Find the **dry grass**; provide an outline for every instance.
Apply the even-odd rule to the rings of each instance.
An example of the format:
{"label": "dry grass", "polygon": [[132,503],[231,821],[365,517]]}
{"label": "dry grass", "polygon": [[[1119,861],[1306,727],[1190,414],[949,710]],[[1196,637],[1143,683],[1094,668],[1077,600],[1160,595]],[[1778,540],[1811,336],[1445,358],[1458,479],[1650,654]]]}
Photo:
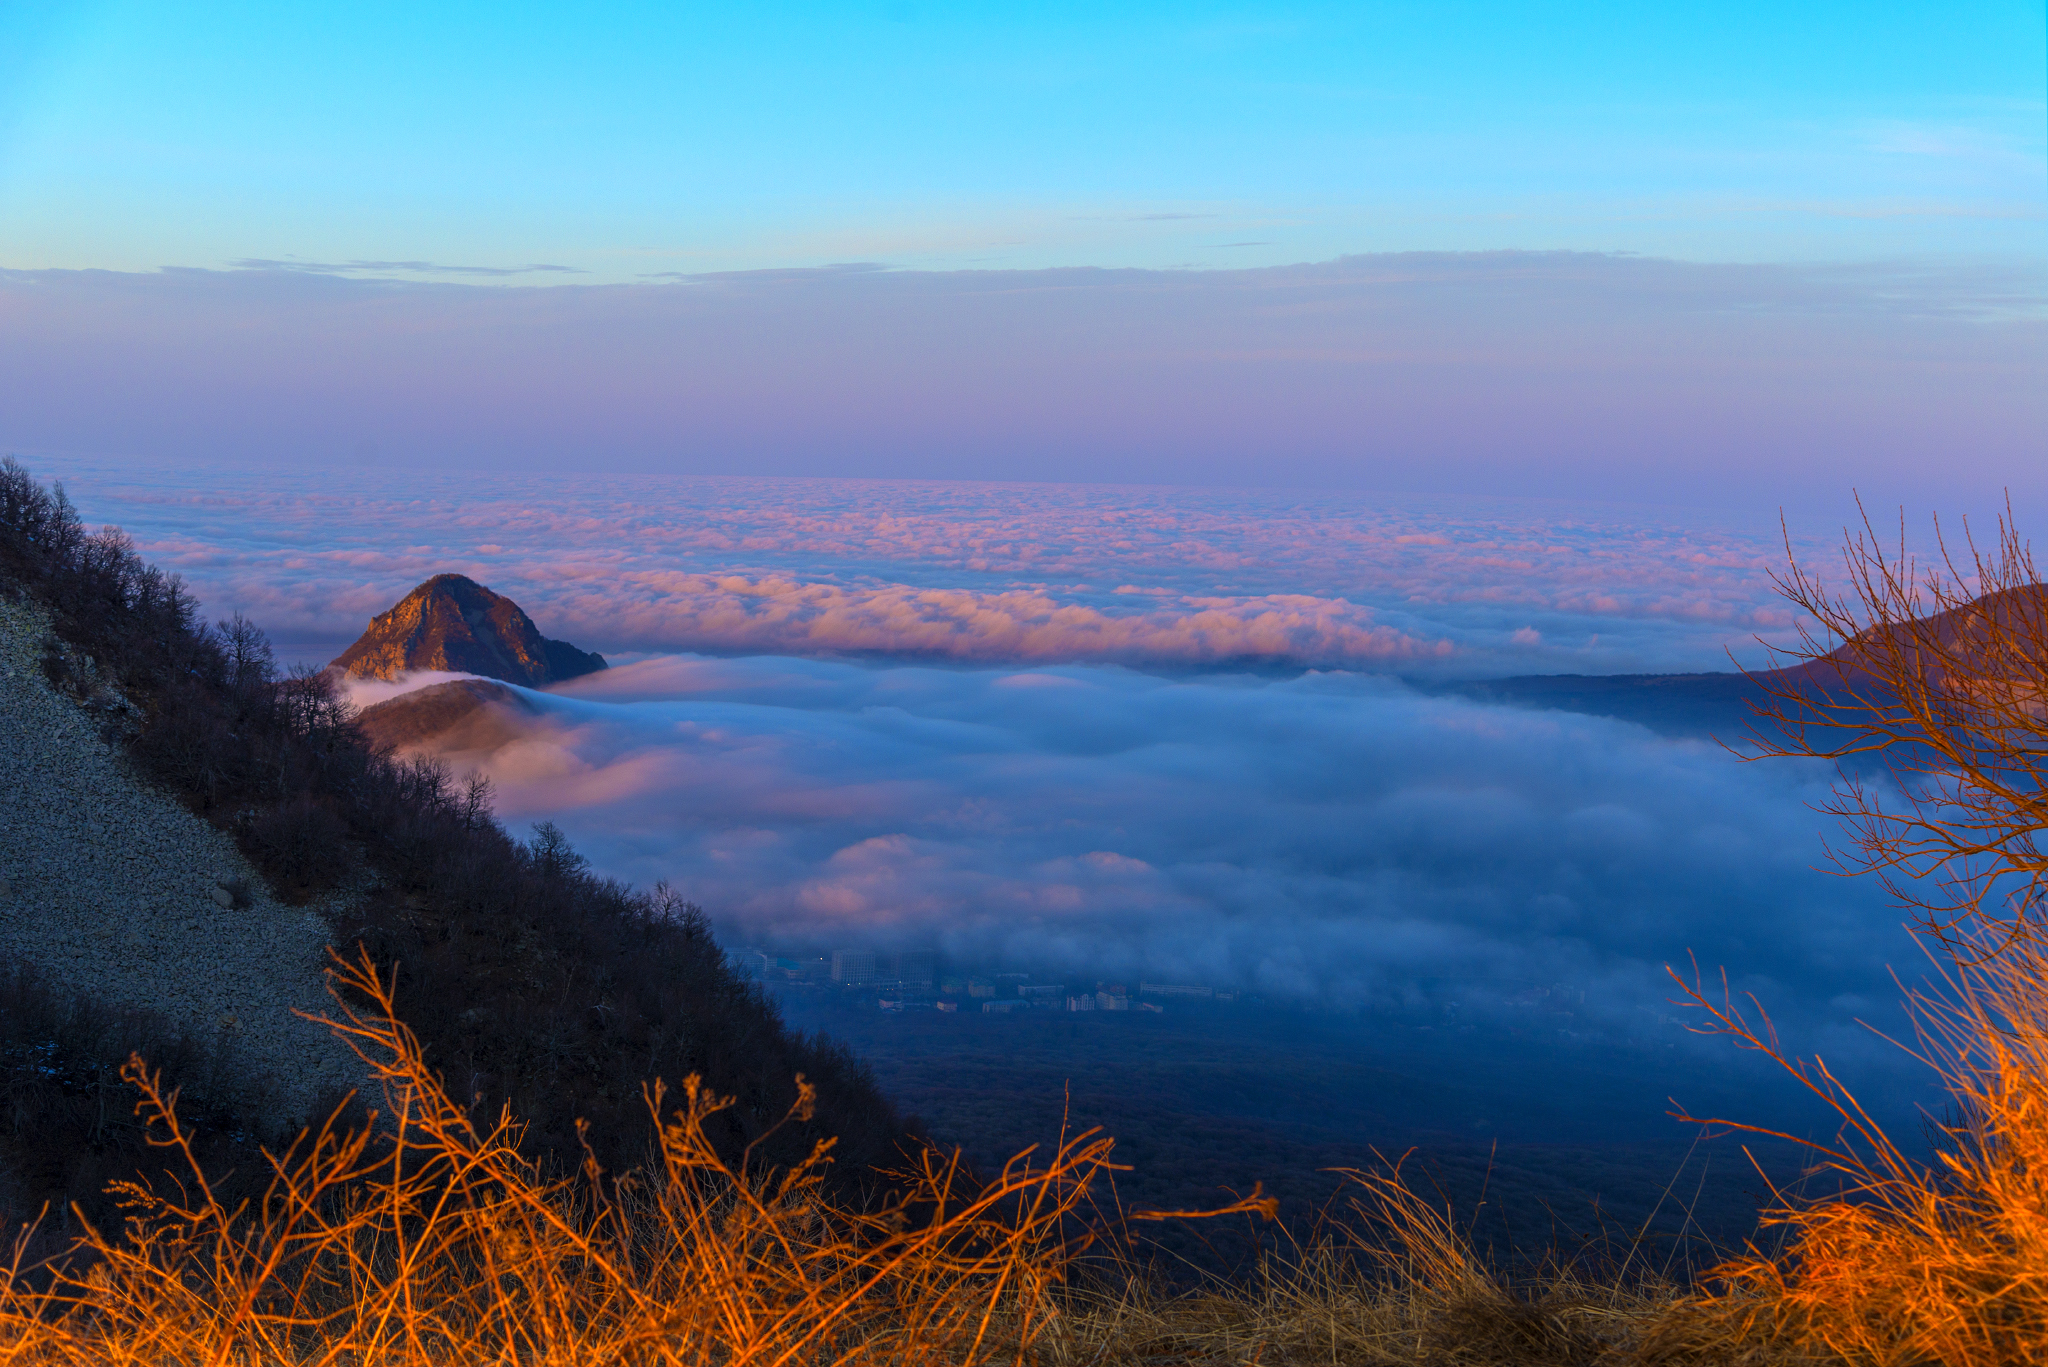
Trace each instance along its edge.
{"label": "dry grass", "polygon": [[[642,1171],[552,1179],[520,1152],[509,1112],[484,1125],[448,1098],[393,1008],[390,985],[367,958],[337,965],[338,1029],[378,1073],[390,1111],[367,1130],[321,1127],[275,1158],[264,1195],[230,1209],[194,1163],[178,1189],[121,1188],[130,1216],[120,1233],[88,1230],[69,1263],[0,1273],[0,1364],[401,1365],[1031,1363],[1050,1367],[1142,1367],[1171,1363],[1386,1367],[1797,1367],[1802,1364],[1974,1367],[2048,1361],[2048,957],[2012,947],[1954,970],[1948,994],[1918,998],[1925,1056],[1947,1077],[1960,1114],[1933,1163],[1919,1164],[1875,1127],[1823,1066],[1786,1062],[1766,1024],[1756,1031],[1728,1004],[1698,999],[1744,1042],[1770,1052],[1840,1110],[1848,1138],[1820,1156],[1850,1187],[1844,1196],[1771,1212],[1788,1237],[1782,1258],[1750,1252],[1715,1269],[1712,1293],[1696,1294],[1649,1276],[1568,1268],[1512,1282],[1484,1264],[1450,1211],[1420,1198],[1396,1165],[1351,1173],[1350,1218],[1269,1254],[1251,1277],[1182,1294],[1157,1293],[1130,1252],[1129,1224],[1093,1218],[1090,1194],[1113,1168],[1108,1138],[1075,1135],[1040,1165],[1023,1154],[987,1184],[930,1150],[899,1175],[898,1197],[862,1210],[833,1202],[822,1184],[830,1143],[787,1170],[721,1159],[704,1126],[729,1103],[690,1081],[672,1109],[658,1085],[647,1096],[658,1134]],[[158,1144],[189,1154],[172,1095],[136,1059],[128,1069]],[[1272,1212],[1257,1194],[1220,1212],[1132,1212],[1131,1221]]]}
{"label": "dry grass", "polygon": [[[1042,1165],[1022,1154],[991,1182],[975,1183],[947,1157],[928,1150],[900,1178],[897,1198],[862,1210],[833,1203],[821,1183],[830,1143],[786,1171],[722,1160],[704,1125],[727,1104],[690,1080],[673,1110],[658,1085],[647,1096],[658,1134],[645,1169],[617,1178],[590,1164],[576,1179],[552,1180],[518,1150],[518,1126],[507,1111],[485,1125],[449,1098],[394,1011],[390,984],[367,957],[335,966],[341,1032],[379,1076],[390,1110],[365,1130],[330,1122],[275,1157],[262,1196],[230,1207],[210,1184],[159,1078],[134,1059],[127,1070],[156,1143],[188,1160],[188,1181],[168,1189],[118,1183],[129,1217],[119,1233],[88,1228],[68,1261],[0,1273],[0,1363],[304,1367],[311,1364],[639,1364],[1042,1363],[1047,1367],[1154,1362],[1555,1364],[1622,1360],[1670,1293],[1596,1286],[1564,1276],[1512,1290],[1484,1269],[1449,1213],[1414,1196],[1397,1169],[1353,1173],[1357,1225],[1386,1236],[1371,1243],[1332,1234],[1268,1257],[1255,1279],[1186,1295],[1153,1294],[1129,1254],[1129,1223],[1092,1218],[1089,1196],[1109,1170],[1111,1141],[1091,1133],[1070,1138]],[[1131,1212],[1131,1221],[1274,1213],[1259,1193],[1217,1212]],[[1083,1253],[1097,1275],[1074,1279]]]}
{"label": "dry grass", "polygon": [[[10,1363],[257,1364],[970,1363],[1025,1354],[1056,1313],[1055,1289],[1090,1235],[1075,1217],[1093,1179],[1107,1166],[1110,1140],[1082,1134],[1037,1167],[1024,1155],[984,1186],[933,1152],[904,1175],[902,1197],[864,1212],[830,1205],[820,1191],[829,1142],[792,1169],[772,1173],[721,1160],[703,1127],[727,1103],[690,1081],[672,1112],[658,1086],[647,1097],[659,1134],[648,1171],[616,1180],[591,1166],[577,1180],[551,1181],[517,1151],[518,1129],[508,1112],[482,1126],[442,1091],[411,1032],[394,1018],[389,986],[366,957],[335,969],[345,1018],[334,1024],[381,1077],[391,1112],[372,1129],[346,1133],[331,1122],[272,1160],[273,1178],[262,1198],[228,1210],[195,1164],[186,1190],[123,1189],[132,1216],[119,1236],[90,1230],[72,1264],[40,1284],[18,1265],[0,1286],[0,1359]],[[170,1097],[136,1059],[129,1072],[162,1145],[190,1149]]]}
{"label": "dry grass", "polygon": [[1737,1041],[1771,1055],[1839,1114],[1844,1128],[1835,1146],[1815,1147],[1820,1167],[1846,1184],[1838,1199],[1784,1205],[1764,1218],[1786,1235],[1784,1255],[1769,1258],[1752,1252],[1715,1270],[1724,1292],[1687,1308],[1655,1341],[1675,1343],[1689,1335],[1718,1341],[1786,1345],[1876,1367],[1989,1367],[2048,1362],[2048,956],[2037,943],[2000,938],[1950,962],[1940,994],[1913,993],[1907,998],[1920,1028],[1918,1054],[1941,1074],[1954,1117],[1938,1127],[1931,1161],[1915,1160],[1878,1126],[1822,1062],[1790,1062],[1764,1020],[1754,1027],[1726,998],[1709,1002],[1695,985],[1687,990]]}
{"label": "dry grass", "polygon": [[1168,1299],[1148,1294],[1142,1278],[1123,1281],[1111,1291],[1068,1296],[1068,1313],[1048,1331],[1040,1357],[1050,1364],[1230,1363],[1280,1367],[1414,1367],[1576,1367],[1581,1364],[1630,1362],[1645,1329],[1676,1301],[1672,1287],[1619,1274],[1593,1280],[1563,1268],[1514,1286],[1483,1265],[1449,1210],[1426,1202],[1391,1164],[1379,1172],[1346,1172],[1354,1187],[1349,1222],[1326,1222],[1314,1237],[1266,1257],[1251,1278]]}

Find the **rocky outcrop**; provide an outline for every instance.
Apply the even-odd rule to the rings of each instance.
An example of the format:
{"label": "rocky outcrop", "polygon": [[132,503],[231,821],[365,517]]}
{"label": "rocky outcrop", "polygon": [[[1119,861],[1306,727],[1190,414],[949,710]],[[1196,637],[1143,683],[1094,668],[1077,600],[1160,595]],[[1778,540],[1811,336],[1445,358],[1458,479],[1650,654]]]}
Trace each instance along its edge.
{"label": "rocky outcrop", "polygon": [[565,642],[544,638],[519,605],[464,576],[444,573],[422,583],[390,610],[374,618],[363,635],[330,665],[349,676],[390,679],[412,671],[442,671],[473,674],[530,687],[539,687],[605,669],[603,657]]}
{"label": "rocky outcrop", "polygon": [[433,685],[364,709],[356,719],[361,731],[380,749],[401,750],[431,745],[437,751],[494,750],[526,733],[526,721],[539,715],[533,704],[514,689],[485,680],[469,679]]}

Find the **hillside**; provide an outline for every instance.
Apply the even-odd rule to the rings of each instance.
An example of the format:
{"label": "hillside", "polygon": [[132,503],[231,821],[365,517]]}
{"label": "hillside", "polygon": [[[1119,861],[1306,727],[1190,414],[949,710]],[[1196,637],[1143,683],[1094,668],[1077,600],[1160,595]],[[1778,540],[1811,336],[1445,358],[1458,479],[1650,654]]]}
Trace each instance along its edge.
{"label": "hillside", "polygon": [[[1877,625],[1823,654],[1784,667],[1750,672],[1605,675],[1532,675],[1440,685],[1440,690],[1484,701],[1609,716],[1639,723],[1666,734],[1714,738],[1735,746],[1756,734],[1775,735],[1776,725],[1758,714],[1795,695],[1814,700],[1833,698],[1848,707],[1856,695],[1878,702],[1885,697],[1871,670],[1890,651],[1915,649],[1917,640],[1932,643],[1921,666],[1932,680],[1954,673],[1979,677],[2000,677],[2025,663],[1999,657],[1988,643],[1994,623],[2041,637],[2040,624],[2048,613],[2048,591],[2028,586],[1996,592],[1912,624]],[[1818,722],[1822,709],[1810,708],[1807,714]]]}
{"label": "hillside", "polygon": [[[135,1042],[223,1109],[208,1123],[226,1168],[297,1117],[283,1109],[235,1109],[249,1061],[199,1025],[236,1014],[233,964],[268,936],[294,964],[323,943],[366,946],[397,983],[399,1009],[455,1092],[489,1115],[506,1102],[527,1121],[526,1147],[568,1170],[583,1160],[576,1122],[587,1118],[594,1156],[613,1172],[641,1161],[650,1132],[640,1085],[695,1073],[740,1103],[722,1114],[714,1138],[734,1154],[763,1135],[795,1098],[799,1073],[819,1088],[814,1117],[773,1135],[755,1157],[785,1163],[828,1136],[837,1138],[835,1182],[861,1187],[871,1165],[895,1160],[905,1133],[864,1068],[840,1046],[789,1032],[770,1001],[731,975],[700,911],[663,888],[644,893],[595,876],[552,827],[520,841],[495,823],[483,787],[457,790],[437,767],[386,759],[363,735],[325,674],[278,675],[260,631],[239,619],[209,627],[178,580],[142,563],[118,533],[86,534],[62,493],[43,490],[13,460],[0,467],[0,592],[18,629],[11,666],[19,677],[38,652],[47,701],[74,719],[50,732],[67,751],[46,764],[86,786],[69,805],[101,813],[152,789],[159,812],[184,817],[188,852],[151,861],[147,878],[98,848],[43,862],[6,904],[36,940],[61,921],[85,922],[82,954],[116,964],[132,959],[125,936],[150,936],[128,899],[176,893],[166,938],[184,940],[174,966],[185,996],[160,977],[127,998],[72,999],[94,980],[51,973],[0,1004],[8,1035],[6,1087],[42,1107],[34,1124],[0,1132],[0,1161],[16,1177],[1,1196],[16,1213],[95,1190],[84,1177],[145,1154],[127,1112],[110,1072]],[[233,921],[190,905],[219,874],[245,878],[252,916]],[[5,824],[36,832],[49,822],[33,782],[7,785]],[[2,693],[12,727],[35,729],[29,694],[16,687]],[[128,777],[119,792],[89,751],[118,753]]]}

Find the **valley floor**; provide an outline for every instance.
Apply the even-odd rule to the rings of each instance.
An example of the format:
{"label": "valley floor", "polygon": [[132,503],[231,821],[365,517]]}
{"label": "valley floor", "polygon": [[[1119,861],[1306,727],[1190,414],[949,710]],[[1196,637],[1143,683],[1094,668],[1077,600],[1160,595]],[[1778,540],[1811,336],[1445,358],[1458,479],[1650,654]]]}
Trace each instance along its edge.
{"label": "valley floor", "polygon": [[[1666,1115],[1673,1094],[1707,1114],[1743,1115],[1787,1101],[1740,1068],[1717,1073],[1650,1056],[1618,1057],[1614,1050],[1499,1037],[1429,1035],[1352,1017],[1314,1016],[1244,1006],[1122,1015],[882,1013],[811,991],[783,994],[789,1024],[842,1037],[866,1059],[893,1100],[943,1145],[957,1145],[985,1171],[1031,1144],[1050,1145],[1065,1118],[1077,1130],[1099,1125],[1117,1139],[1117,1191],[1125,1207],[1213,1207],[1262,1183],[1294,1230],[1306,1230],[1345,1185],[1336,1168],[1372,1169],[1413,1149],[1406,1171],[1419,1191],[1437,1193],[1490,1251],[1532,1257],[1620,1247],[1646,1231],[1652,1255],[1675,1271],[1749,1238],[1766,1185],[1734,1139],[1706,1139]],[[1154,1225],[1165,1253],[1215,1271],[1243,1267],[1254,1246],[1246,1226]],[[1747,1141],[1778,1183],[1798,1180],[1799,1155]]]}

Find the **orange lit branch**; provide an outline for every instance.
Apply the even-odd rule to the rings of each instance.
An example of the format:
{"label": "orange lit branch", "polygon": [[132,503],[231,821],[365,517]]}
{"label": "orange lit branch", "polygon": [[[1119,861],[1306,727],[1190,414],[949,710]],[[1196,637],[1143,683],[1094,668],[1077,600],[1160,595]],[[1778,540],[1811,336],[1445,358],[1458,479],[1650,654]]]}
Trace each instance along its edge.
{"label": "orange lit branch", "polygon": [[[1936,564],[1924,568],[1905,551],[1903,527],[1897,552],[1886,553],[1868,520],[1843,551],[1848,592],[1835,594],[1795,561],[1776,581],[1785,597],[1812,617],[1787,667],[1749,674],[1766,695],[1746,758],[1805,756],[1837,760],[1842,775],[1828,809],[1850,828],[1853,848],[1833,853],[1847,872],[1874,872],[1930,932],[1955,949],[1955,936],[1973,922],[1997,928],[1992,942],[1971,941],[1993,953],[2015,938],[2038,938],[2048,920],[2048,853],[2040,843],[2048,827],[2048,593],[2008,516],[1999,522],[1996,550],[1983,552],[1966,536],[1967,556],[1956,555],[1938,535]],[[1851,772],[1854,759],[1870,756],[1890,778],[1896,795]]]}

